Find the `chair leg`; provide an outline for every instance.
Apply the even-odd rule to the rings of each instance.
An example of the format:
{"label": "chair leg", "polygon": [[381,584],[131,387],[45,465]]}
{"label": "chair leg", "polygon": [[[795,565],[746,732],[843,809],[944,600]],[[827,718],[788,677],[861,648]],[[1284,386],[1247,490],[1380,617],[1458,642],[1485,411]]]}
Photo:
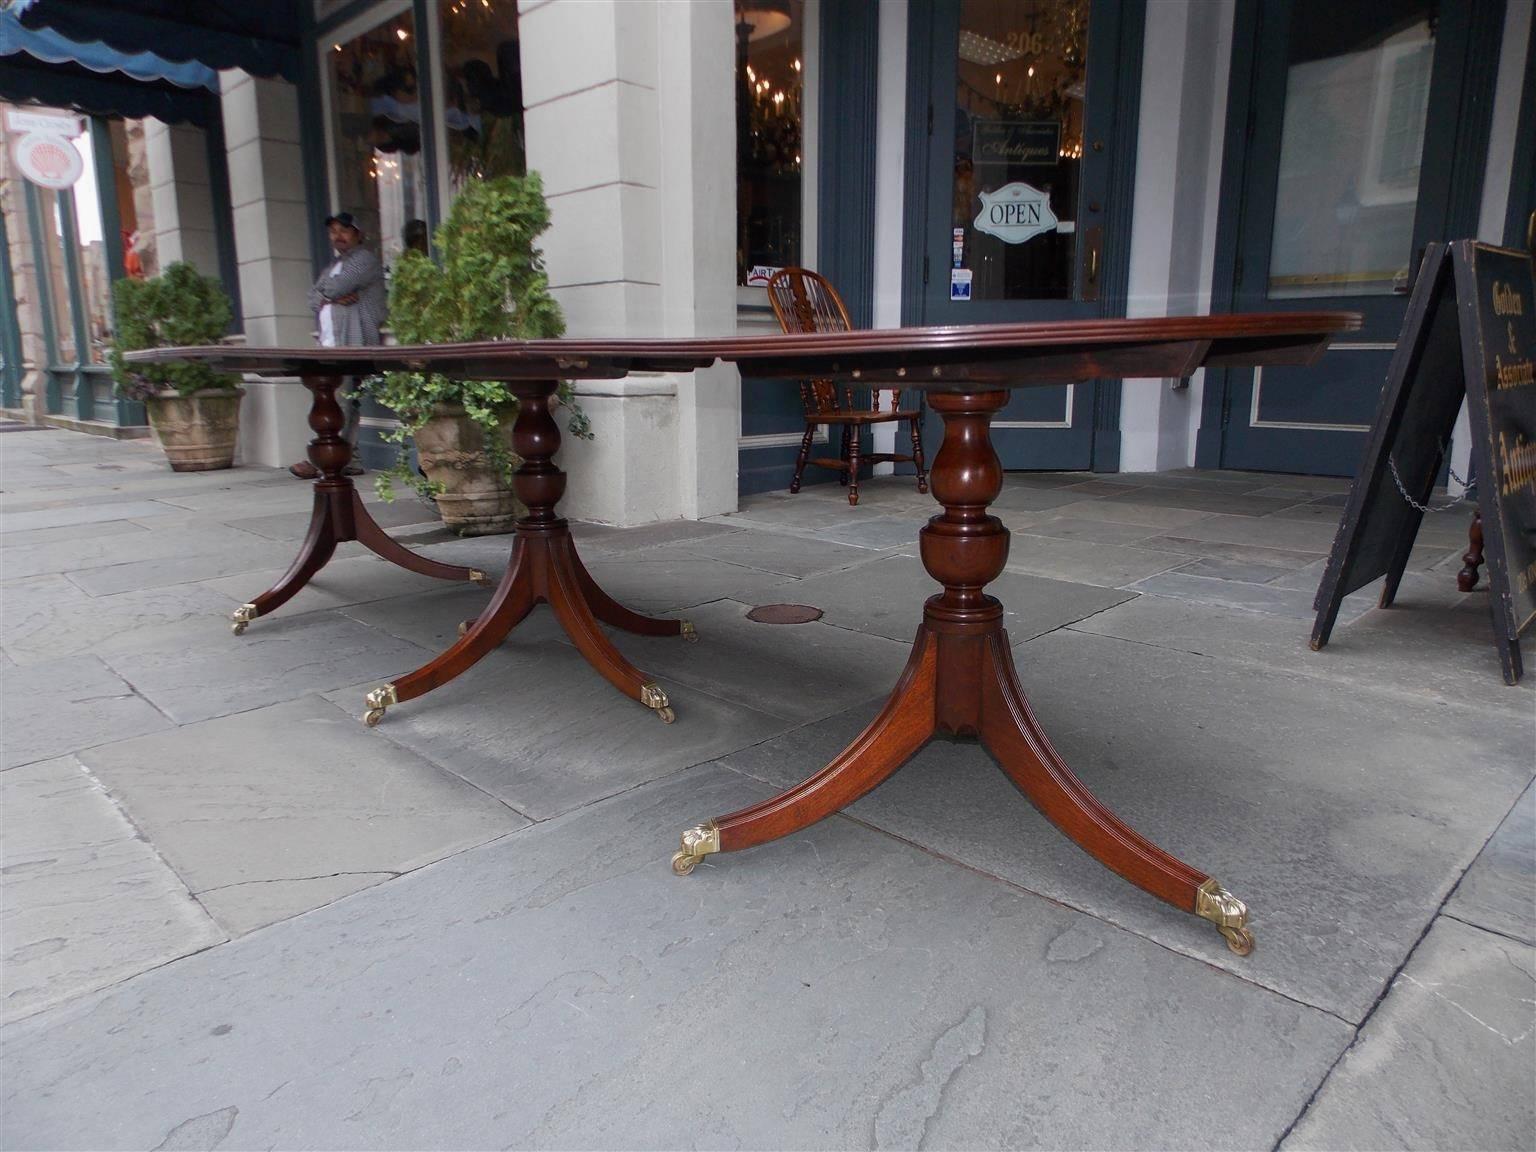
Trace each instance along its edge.
{"label": "chair leg", "polygon": [[847,469],[847,462],[849,458],[849,450],[851,426],[846,424],[841,426],[841,440],[839,456],[844,466],[840,474],[840,481],[845,487],[849,481],[849,475]]}
{"label": "chair leg", "polygon": [[861,429],[853,428],[849,441],[848,464],[849,502],[851,506],[856,506],[858,501],[860,438]]}
{"label": "chair leg", "polygon": [[808,422],[798,455],[792,480],[789,490],[790,494],[797,494],[801,488],[803,472],[806,465],[817,425]]}
{"label": "chair leg", "polygon": [[928,486],[921,437],[921,417],[914,417],[909,421],[913,450],[913,460],[916,472],[918,490],[920,494],[927,494]]}

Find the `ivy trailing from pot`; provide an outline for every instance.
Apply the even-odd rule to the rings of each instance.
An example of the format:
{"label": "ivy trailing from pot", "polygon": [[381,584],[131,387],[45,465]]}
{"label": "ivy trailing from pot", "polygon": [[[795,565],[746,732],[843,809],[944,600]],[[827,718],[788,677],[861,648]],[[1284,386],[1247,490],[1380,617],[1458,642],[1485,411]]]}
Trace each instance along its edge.
{"label": "ivy trailing from pot", "polygon": [[237,377],[196,362],[127,364],[125,352],[157,347],[217,344],[227,332],[233,315],[232,303],[218,279],[203,275],[190,263],[174,262],[154,279],[120,279],[113,284],[116,329],[109,361],[118,393],[145,403],[150,424],[174,471],[197,471],[231,467],[236,446],[241,389]]}
{"label": "ivy trailing from pot", "polygon": [[[549,225],[549,214],[538,173],[467,183],[434,236],[440,263],[409,249],[395,262],[390,285],[390,325],[400,344],[554,338],[564,334],[564,317],[552,295],[535,240]],[[510,483],[517,463],[509,442],[518,401],[503,381],[456,380],[439,374],[392,372],[366,380],[364,390],[396,415],[400,425],[383,436],[401,448],[394,467],[376,477],[376,488],[385,499],[393,499],[395,484],[402,483],[436,500],[447,526],[465,535],[511,531],[517,510]],[[568,431],[579,438],[591,438],[590,426],[566,382],[561,384],[557,399],[568,408]],[[426,478],[413,471],[409,451],[414,443]]]}

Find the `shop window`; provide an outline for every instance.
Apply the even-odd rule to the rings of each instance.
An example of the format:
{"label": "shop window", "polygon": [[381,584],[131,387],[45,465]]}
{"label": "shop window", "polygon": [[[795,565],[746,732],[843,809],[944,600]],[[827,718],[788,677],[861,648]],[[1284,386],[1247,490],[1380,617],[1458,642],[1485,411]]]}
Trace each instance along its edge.
{"label": "shop window", "polygon": [[71,272],[66,263],[71,257],[66,239],[66,204],[62,193],[40,188],[38,194],[43,221],[43,255],[46,266],[48,290],[54,338],[51,356],[54,364],[71,364],[77,360],[77,348],[74,333],[74,315],[69,287]]}
{"label": "shop window", "polygon": [[74,228],[78,256],[79,300],[88,348],[85,363],[106,364],[112,336],[111,281],[101,196],[114,194],[112,189],[102,190],[97,185],[92,133],[86,131],[72,141],[84,160],[84,174],[73,188]]}
{"label": "shop window", "polygon": [[440,0],[439,20],[448,170],[454,194],[470,180],[525,173],[521,75],[516,0]]}
{"label": "shop window", "polygon": [[353,214],[386,265],[407,245],[424,245],[427,227],[427,174],[422,152],[422,106],[417,65],[416,27],[408,11],[361,34],[333,45],[325,54],[332,123],[335,208]]}
{"label": "shop window", "polygon": [[736,7],[737,215],[737,284],[760,287],[776,269],[802,263],[803,177],[804,4],[799,0],[738,0]]}
{"label": "shop window", "polygon": [[159,273],[152,191],[146,144],[146,120],[115,120],[110,126],[113,154],[116,198],[124,261],[124,275],[136,279],[152,277]]}

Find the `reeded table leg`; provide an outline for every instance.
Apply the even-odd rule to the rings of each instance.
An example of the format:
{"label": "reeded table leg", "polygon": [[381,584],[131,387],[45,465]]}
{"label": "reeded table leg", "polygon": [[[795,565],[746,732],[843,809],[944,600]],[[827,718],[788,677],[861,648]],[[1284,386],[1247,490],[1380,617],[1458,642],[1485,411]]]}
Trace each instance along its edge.
{"label": "reeded table leg", "polygon": [[1056,827],[1105,866],[1155,896],[1214,923],[1234,952],[1246,955],[1254,945],[1245,907],[1216,881],[1158,848],[1103,806],[1060,759],[1032,713],[1012,663],[1000,602],[983,591],[1004,570],[1010,538],[1006,528],[986,510],[1002,489],[1003,470],[990,440],[990,419],[1007,402],[1007,392],[931,393],[929,402],[945,421],[945,437],[930,476],[933,493],[945,510],[920,531],[924,567],[945,589],[928,600],[907,667],[883,710],[858,738],[823,770],[779,796],[687,830],[673,862],[674,871],[686,876],[705,855],[748,848],[796,832],[847,806],[881,782],[938,733],[978,737],[1021,790]]}
{"label": "reeded table leg", "polygon": [[566,521],[554,512],[567,484],[565,475],[552,461],[562,438],[547,403],[557,384],[543,381],[510,381],[520,403],[513,431],[513,449],[522,461],[514,476],[514,488],[528,513],[517,522],[513,556],[488,608],[475,620],[460,624],[460,639],[431,662],[367,694],[365,720],[371,727],[382,719],[388,707],[420,696],[452,680],[497,647],[537,603],[546,602],[583,657],[622,692],[655,711],[668,724],[676,718],[661,687],[631,665],[601,630],[599,621],[643,635],[697,637],[691,622],[643,616],[619,605],[600,588],[581,563]]}
{"label": "reeded table leg", "polygon": [[314,484],[314,504],[309,530],[296,558],[275,585],[232,613],[232,631],[239,636],[251,621],[278,608],[306,585],[330,560],[338,543],[356,540],[382,558],[414,572],[443,579],[489,583],[484,573],[475,569],[445,564],[416,554],[393,539],[373,520],[352,482],[342,471],[351,459],[351,446],[338,434],[346,421],[335,394],[343,381],[341,377],[305,377],[303,382],[313,395],[308,424],[317,435],[308,447],[308,457],[321,474]]}

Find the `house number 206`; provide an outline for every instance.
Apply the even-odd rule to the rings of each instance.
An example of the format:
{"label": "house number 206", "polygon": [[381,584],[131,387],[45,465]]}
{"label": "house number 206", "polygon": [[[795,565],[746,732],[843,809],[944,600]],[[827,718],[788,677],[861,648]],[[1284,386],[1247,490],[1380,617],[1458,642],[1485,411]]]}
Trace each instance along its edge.
{"label": "house number 206", "polygon": [[1027,33],[1015,30],[1007,32],[1006,39],[1007,47],[1013,52],[1022,55],[1041,55],[1044,50],[1044,41],[1043,34],[1039,32]]}

